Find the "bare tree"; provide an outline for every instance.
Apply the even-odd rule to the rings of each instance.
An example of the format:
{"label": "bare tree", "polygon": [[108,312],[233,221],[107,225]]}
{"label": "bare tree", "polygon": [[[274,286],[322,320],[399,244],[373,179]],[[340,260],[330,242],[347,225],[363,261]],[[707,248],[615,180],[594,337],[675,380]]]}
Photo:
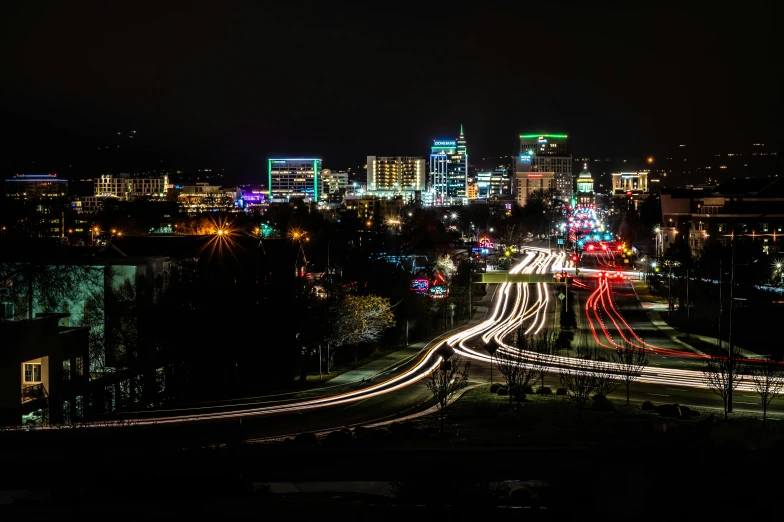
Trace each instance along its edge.
{"label": "bare tree", "polygon": [[597,384],[595,373],[589,368],[585,369],[579,368],[562,368],[560,372],[560,380],[562,385],[567,391],[568,397],[576,404],[581,419],[585,405],[596,390]]}
{"label": "bare tree", "polygon": [[703,371],[706,384],[710,390],[722,398],[723,402],[725,419],[727,419],[728,413],[728,401],[733,391],[737,386],[742,370],[742,366],[739,361],[739,354],[736,352],[729,357],[712,355],[708,361]]}
{"label": "bare tree", "polygon": [[595,382],[595,389],[596,395],[603,399],[606,399],[608,395],[617,389],[621,383],[619,376],[609,364],[603,361],[597,360],[592,362],[590,370],[594,373]]}
{"label": "bare tree", "polygon": [[554,332],[548,332],[545,328],[535,340],[536,359],[534,363],[537,373],[537,379],[541,381],[541,389],[544,389],[544,380],[551,370],[552,356],[556,354],[556,346],[557,334]]}
{"label": "bare tree", "polygon": [[443,433],[444,425],[444,421],[449,403],[454,396],[467,385],[470,362],[466,361],[463,365],[462,358],[458,355],[453,353],[449,358],[442,358],[439,368],[430,373],[425,379],[425,383],[427,387],[432,393],[435,400],[439,415],[440,423],[440,432]]}
{"label": "bare tree", "polygon": [[102,282],[103,267],[70,262],[53,257],[52,260],[25,259],[21,260],[12,259],[6,260],[0,258],[0,298],[15,303],[15,317],[33,318],[37,308],[50,311],[62,309],[65,301],[77,298],[81,293]]}
{"label": "bare tree", "polygon": [[497,368],[498,368],[508,387],[510,404],[513,399],[519,404],[524,397],[524,391],[527,386],[538,377],[538,369],[537,365],[528,361],[528,356],[524,353],[532,349],[531,343],[521,327],[516,334],[516,341],[517,349],[509,349],[502,347],[498,349],[495,354]]}
{"label": "bare tree", "polygon": [[767,409],[772,400],[781,395],[784,390],[784,373],[778,363],[769,359],[766,359],[760,362],[755,362],[750,368],[750,372],[754,388],[760,397],[761,402],[763,409],[763,422],[767,423]]}
{"label": "bare tree", "polygon": [[617,367],[621,381],[625,384],[626,392],[626,404],[629,405],[630,401],[630,384],[638,379],[641,375],[643,369],[648,365],[648,358],[644,346],[637,348],[627,341],[623,346],[618,347],[613,354],[613,359]]}

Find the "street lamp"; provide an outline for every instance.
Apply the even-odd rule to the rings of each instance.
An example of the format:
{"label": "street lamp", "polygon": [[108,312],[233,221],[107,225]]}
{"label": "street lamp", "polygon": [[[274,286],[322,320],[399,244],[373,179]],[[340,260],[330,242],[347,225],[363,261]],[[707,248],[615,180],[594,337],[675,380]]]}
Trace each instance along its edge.
{"label": "street lamp", "polygon": [[660,255],[661,239],[661,227],[657,225],[654,229],[654,233],[656,234],[656,258],[658,259]]}

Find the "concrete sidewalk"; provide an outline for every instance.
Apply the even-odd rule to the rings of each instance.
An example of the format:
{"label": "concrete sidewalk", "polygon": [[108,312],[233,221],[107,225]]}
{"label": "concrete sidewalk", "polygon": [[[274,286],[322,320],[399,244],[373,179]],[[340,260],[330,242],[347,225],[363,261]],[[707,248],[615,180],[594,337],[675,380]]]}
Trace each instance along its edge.
{"label": "concrete sidewalk", "polygon": [[474,300],[474,312],[470,320],[460,323],[456,323],[454,328],[428,341],[421,341],[385,355],[360,367],[344,372],[327,381],[327,385],[346,385],[370,380],[379,375],[406,363],[415,358],[433,343],[436,343],[458,331],[468,328],[485,320],[492,300],[493,291],[488,291],[486,295]]}

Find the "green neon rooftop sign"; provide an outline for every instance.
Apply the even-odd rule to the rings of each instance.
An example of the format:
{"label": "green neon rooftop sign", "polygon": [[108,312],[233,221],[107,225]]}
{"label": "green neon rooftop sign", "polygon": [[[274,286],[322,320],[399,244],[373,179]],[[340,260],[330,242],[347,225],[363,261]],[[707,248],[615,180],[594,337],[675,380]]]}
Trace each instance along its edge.
{"label": "green neon rooftop sign", "polygon": [[520,138],[525,139],[535,139],[541,137],[546,137],[550,138],[563,139],[567,138],[567,134],[548,134],[530,134],[520,135]]}

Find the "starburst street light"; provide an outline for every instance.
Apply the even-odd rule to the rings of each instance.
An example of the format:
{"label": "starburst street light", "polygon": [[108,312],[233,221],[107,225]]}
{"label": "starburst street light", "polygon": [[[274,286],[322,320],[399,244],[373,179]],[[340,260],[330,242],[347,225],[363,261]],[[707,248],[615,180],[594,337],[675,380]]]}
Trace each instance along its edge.
{"label": "starburst street light", "polygon": [[233,237],[235,234],[233,224],[227,221],[210,219],[210,231],[212,236],[204,245],[200,250],[200,252],[210,247],[210,259],[217,253],[219,257],[223,256],[224,251],[228,251],[236,260],[233,249],[237,244]]}
{"label": "starburst street light", "polygon": [[772,279],[775,280],[778,274],[779,279],[784,283],[784,258],[780,258],[774,260],[771,264],[773,270]]}
{"label": "starburst street light", "polygon": [[288,230],[287,236],[292,242],[296,242],[298,245],[298,250],[294,265],[295,272],[295,276],[299,276],[300,272],[298,267],[300,256],[301,256],[305,267],[308,264],[303,247],[303,241],[309,241],[309,237],[307,237],[307,233],[301,229],[296,227],[293,227]]}

